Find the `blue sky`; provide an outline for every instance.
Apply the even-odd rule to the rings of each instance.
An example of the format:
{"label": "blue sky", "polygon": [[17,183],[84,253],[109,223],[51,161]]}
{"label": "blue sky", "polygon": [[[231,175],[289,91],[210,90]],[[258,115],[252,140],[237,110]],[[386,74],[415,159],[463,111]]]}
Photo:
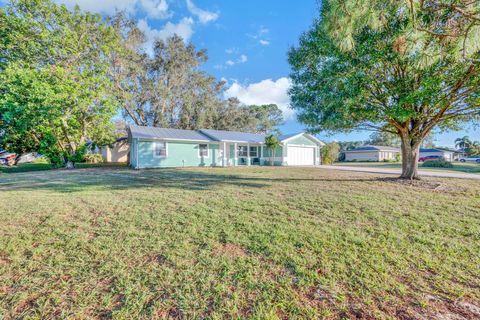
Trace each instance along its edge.
{"label": "blue sky", "polygon": [[[71,6],[77,3],[83,9],[104,14],[112,14],[116,8],[125,10],[139,21],[139,25],[152,42],[155,37],[165,38],[175,33],[190,41],[198,48],[208,49],[209,61],[203,68],[209,73],[228,82],[227,96],[236,96],[243,102],[248,104],[269,103],[276,103],[284,110],[287,121],[281,128],[284,134],[304,130],[304,126],[296,121],[294,113],[288,107],[289,100],[287,94],[290,70],[287,60],[287,52],[290,47],[296,44],[301,33],[308,29],[318,12],[318,0],[285,1],[273,0],[243,0],[239,1],[201,0],[55,0]],[[436,144],[444,146],[452,146],[456,137],[468,135],[473,139],[480,140],[480,130],[467,125],[465,131],[436,134]],[[366,140],[371,132],[353,132],[348,134],[337,134],[333,135],[319,134],[318,136],[326,141],[339,140]]]}

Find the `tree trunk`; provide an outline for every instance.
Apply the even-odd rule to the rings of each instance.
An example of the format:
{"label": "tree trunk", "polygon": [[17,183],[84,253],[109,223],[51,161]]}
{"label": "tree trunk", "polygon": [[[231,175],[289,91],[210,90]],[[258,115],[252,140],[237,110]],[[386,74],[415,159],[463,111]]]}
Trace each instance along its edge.
{"label": "tree trunk", "polygon": [[415,180],[419,180],[418,171],[418,163],[419,155],[420,143],[413,141],[409,138],[405,137],[402,137],[401,145],[402,157],[402,173],[400,177],[402,179]]}

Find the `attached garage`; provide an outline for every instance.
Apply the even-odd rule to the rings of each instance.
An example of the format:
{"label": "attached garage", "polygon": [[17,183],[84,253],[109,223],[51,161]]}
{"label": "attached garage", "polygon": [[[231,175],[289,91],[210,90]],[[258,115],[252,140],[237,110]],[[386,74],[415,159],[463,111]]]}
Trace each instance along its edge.
{"label": "attached garage", "polygon": [[294,165],[292,166],[303,165],[315,165],[315,146],[296,146],[288,145],[287,155],[287,161],[288,165]]}
{"label": "attached garage", "polygon": [[324,143],[313,136],[305,133],[300,133],[280,137],[280,141],[282,142],[283,152],[283,165],[294,166],[308,166],[321,164],[320,149],[324,144]]}

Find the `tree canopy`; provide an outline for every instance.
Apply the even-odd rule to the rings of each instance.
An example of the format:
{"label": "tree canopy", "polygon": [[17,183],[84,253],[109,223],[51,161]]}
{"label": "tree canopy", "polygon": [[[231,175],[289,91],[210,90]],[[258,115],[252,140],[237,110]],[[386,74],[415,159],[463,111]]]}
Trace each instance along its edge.
{"label": "tree canopy", "polygon": [[111,19],[111,23],[122,37],[122,50],[115,52],[112,57],[112,78],[114,79],[116,95],[122,103],[125,118],[138,125],[142,125],[189,129],[206,128],[224,130],[241,130],[253,132],[271,132],[283,121],[282,112],[276,105],[250,106],[243,105],[237,98],[222,99],[225,88],[225,81],[216,81],[215,78],[201,70],[200,66],[209,59],[205,49],[198,50],[190,43],[185,43],[181,37],[174,36],[164,40],[156,39],[152,56],[146,54],[144,48],[145,37],[134,21],[130,20],[120,13]]}
{"label": "tree canopy", "polygon": [[105,24],[99,15],[82,12],[78,7],[73,11],[67,10],[65,6],[55,4],[49,1],[15,0],[0,10],[0,143],[10,150],[19,153],[27,151],[38,151],[50,156],[54,162],[63,162],[62,158],[73,156],[79,147],[85,144],[89,138],[98,141],[107,141],[112,127],[110,120],[116,111],[114,99],[110,93],[109,65],[107,57],[118,43],[116,34],[113,29]]}
{"label": "tree canopy", "polygon": [[324,0],[320,14],[310,30],[302,35],[298,46],[289,51],[293,85],[291,89],[292,107],[297,110],[300,119],[314,132],[325,130],[332,131],[349,131],[355,129],[364,129],[388,132],[398,135],[402,143],[402,177],[412,179],[417,177],[418,150],[423,139],[435,128],[458,128],[459,124],[480,117],[480,2],[469,0],[446,1],[442,0],[417,1],[377,0]]}

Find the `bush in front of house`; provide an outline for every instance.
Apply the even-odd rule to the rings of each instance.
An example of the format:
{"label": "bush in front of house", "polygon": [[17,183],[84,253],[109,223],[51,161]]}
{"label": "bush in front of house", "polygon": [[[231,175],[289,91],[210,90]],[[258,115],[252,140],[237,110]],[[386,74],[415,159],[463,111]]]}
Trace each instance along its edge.
{"label": "bush in front of house", "polygon": [[427,160],[429,161],[425,161],[422,165],[422,167],[429,167],[446,168],[453,168],[453,164],[451,162],[444,160]]}
{"label": "bush in front of house", "polygon": [[340,146],[339,144],[335,142],[331,142],[326,144],[320,149],[322,161],[322,164],[330,165],[331,164],[338,160],[340,150]]}
{"label": "bush in front of house", "polygon": [[88,163],[103,163],[104,161],[104,160],[101,154],[86,154],[84,157],[85,162]]}

